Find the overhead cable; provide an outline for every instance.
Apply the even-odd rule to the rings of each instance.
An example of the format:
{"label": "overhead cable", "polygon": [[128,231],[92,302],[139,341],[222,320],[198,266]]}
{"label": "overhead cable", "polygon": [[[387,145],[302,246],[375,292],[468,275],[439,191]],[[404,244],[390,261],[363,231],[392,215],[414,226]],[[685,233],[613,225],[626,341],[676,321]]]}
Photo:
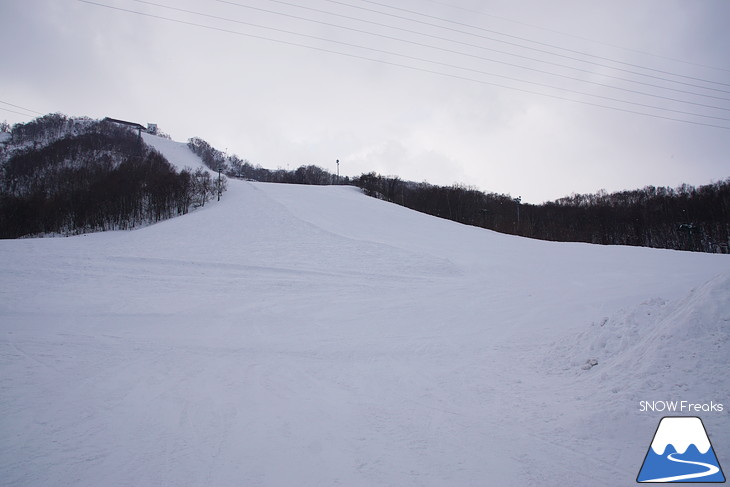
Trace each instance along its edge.
{"label": "overhead cable", "polygon": [[611,43],[547,27],[493,14],[487,12],[436,0],[422,0],[438,5],[459,10],[473,14],[497,19],[508,22],[551,33],[573,38],[578,40],[606,46],[615,49],[622,50],[669,61],[688,65],[720,71],[730,72],[730,69],[695,62],[668,56]]}
{"label": "overhead cable", "polygon": [[[362,2],[392,9],[452,24],[470,28],[481,31],[531,43],[593,58],[642,69],[682,78],[730,87],[730,83],[720,82],[676,73],[634,64],[560,46],[501,32],[462,22],[446,19],[416,11],[390,5],[371,0],[359,0]],[[331,3],[338,4],[390,16],[395,15],[372,9],[369,9],[338,0],[323,0]],[[398,16],[394,16],[402,19],[420,23],[420,21],[408,17]],[[530,48],[547,54],[560,55],[553,52]],[[435,27],[446,28],[435,24],[427,24]],[[498,42],[508,42],[499,39]],[[470,34],[468,32],[462,31],[462,33]]]}
{"label": "overhead cable", "polygon": [[[730,130],[730,126],[719,125],[700,121],[676,118],[607,105],[530,90],[474,78],[393,62],[340,51],[262,36],[178,19],[123,8],[87,0],[77,0],[80,2],[113,10],[125,12],[175,23],[236,35],[259,39],[282,44],[364,60],[447,77],[503,88],[515,91],[598,107],[660,119]],[[688,115],[725,120],[718,117],[713,117],[699,114],[683,113]],[[618,100],[629,105],[643,106],[632,102]],[[661,107],[651,107],[662,110]]]}
{"label": "overhead cable", "polygon": [[[636,90],[585,79],[523,65],[477,55],[465,52],[410,40],[399,37],[373,32],[285,13],[238,3],[228,0],[213,0],[221,3],[277,15],[304,21],[387,39],[480,60],[540,73],[580,82],[609,88],[620,91],[708,108],[730,111],[730,108],[715,106]],[[665,90],[726,101],[730,101],[730,98],[722,97],[662,86],[614,76],[602,73],[602,76],[613,79],[635,83]],[[591,74],[596,74],[591,71],[533,58],[523,56],[503,51],[488,49],[499,53],[557,66]],[[208,16],[208,15],[188,10],[171,7],[144,0],[131,0],[137,2],[194,14]],[[413,31],[407,31],[451,42],[466,44],[461,42]],[[215,16],[213,18],[235,22],[231,19]],[[473,47],[481,48],[481,46],[469,45]],[[272,0],[278,3],[289,3]],[[320,12],[327,12],[315,9]],[[344,16],[353,19],[352,17]]]}

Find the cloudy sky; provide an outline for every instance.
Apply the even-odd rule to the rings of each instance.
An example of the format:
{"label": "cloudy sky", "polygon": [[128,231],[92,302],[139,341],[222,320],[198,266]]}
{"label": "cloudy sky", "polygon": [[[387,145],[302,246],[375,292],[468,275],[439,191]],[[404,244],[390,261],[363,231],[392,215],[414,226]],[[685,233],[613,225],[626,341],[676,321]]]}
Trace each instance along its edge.
{"label": "cloudy sky", "polygon": [[490,192],[507,193],[537,203],[570,194],[638,188],[648,185],[704,184],[730,177],[730,2],[723,0],[554,0],[481,0],[149,0],[0,0],[0,121],[24,122],[41,113],[57,112],[101,118],[107,116],[143,123],[154,122],[177,141],[199,135],[217,147],[268,168],[315,164],[334,172],[339,158],[343,176],[372,171],[443,185],[462,183]]}

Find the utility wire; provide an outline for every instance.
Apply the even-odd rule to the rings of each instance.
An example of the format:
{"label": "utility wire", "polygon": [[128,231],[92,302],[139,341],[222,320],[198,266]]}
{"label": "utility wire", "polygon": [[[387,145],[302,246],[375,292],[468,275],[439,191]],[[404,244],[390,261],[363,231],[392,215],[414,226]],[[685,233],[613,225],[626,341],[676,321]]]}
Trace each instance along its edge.
{"label": "utility wire", "polygon": [[[513,67],[589,84],[600,86],[620,91],[671,101],[719,110],[730,111],[730,108],[716,106],[655,94],[575,77],[563,74],[481,56],[460,51],[388,35],[340,25],[290,14],[242,4],[226,0],[213,0],[217,2],[243,8],[277,15],[345,30],[356,32],[440,51]],[[131,0],[136,2],[204,16],[208,15],[188,10],[175,8],[144,0]],[[700,96],[708,96],[682,90],[671,89],[669,90]],[[728,98],[710,96],[708,97],[728,101]],[[234,22],[231,19],[213,16],[214,18]],[[657,85],[649,85],[658,88],[665,88]]]}
{"label": "utility wire", "polygon": [[[381,3],[374,0],[359,0],[362,2],[416,15],[478,30],[540,45],[568,52],[628,66],[647,70],[702,82],[721,85],[730,87],[730,84],[706,79],[689,76],[630,63],[580,51],[526,38],[493,30],[470,24],[446,19],[403,8]],[[336,0],[324,0],[326,1],[356,8],[363,8]],[[375,10],[370,10],[385,15],[391,15],[389,14]],[[416,22],[416,20],[407,18],[406,19]]]}
{"label": "utility wire", "polygon": [[[452,28],[399,15],[386,13],[381,11],[364,7],[358,6],[335,0],[323,0],[328,2],[396,18],[420,24],[438,28],[459,33],[491,41],[518,47],[546,54],[576,61],[619,71],[669,82],[708,90],[726,93],[730,93],[728,89],[712,88],[687,82],[669,79],[664,77],[639,72],[586,60],[563,54],[561,54],[546,50],[527,46],[518,43]],[[730,87],[729,84],[707,81],[707,82]],[[682,75],[666,72],[666,74],[682,77]],[[488,30],[476,27],[474,27],[481,30]],[[638,67],[644,69],[650,69],[639,66]],[[629,64],[627,63],[616,62],[623,64]]]}
{"label": "utility wire", "polygon": [[422,0],[434,4],[443,6],[482,16],[493,18],[512,23],[576,39],[613,48],[636,53],[660,59],[714,70],[730,72],[730,69],[698,63],[682,59],[671,57],[607,42],[578,35],[571,33],[521,21],[473,9],[435,0]]}
{"label": "utility wire", "polygon": [[[613,97],[584,92],[561,87],[512,77],[480,70],[432,60],[428,59],[360,45],[311,35],[298,33],[288,30],[276,28],[239,20],[159,4],[143,0],[133,0],[133,1],[176,11],[253,27],[262,28],[273,31],[302,37],[319,41],[329,42],[359,49],[367,50],[378,53],[396,56],[415,61],[433,64],[439,66],[461,70],[541,87],[579,95],[588,96],[604,100],[628,104],[657,110],[730,122],[730,118],[720,117],[689,112],[670,108],[623,100]],[[718,108],[705,105],[701,105],[710,108]],[[671,99],[665,97],[658,98]],[[674,101],[680,100],[670,99]]]}
{"label": "utility wire", "polygon": [[23,113],[13,110],[1,107],[0,106],[0,110],[7,112],[16,114],[31,118],[33,118],[33,115],[28,115],[30,114]]}
{"label": "utility wire", "polygon": [[[397,27],[379,22],[300,5],[281,0],[269,0],[270,2],[355,21],[418,35],[465,46],[549,65],[584,73],[595,75],[596,71],[593,71],[533,57],[457,40],[406,28],[401,26]],[[730,98],[712,95],[668,87],[613,75],[601,73],[602,77],[680,93],[726,101],[730,101]],[[584,63],[591,64],[601,67],[678,84],[723,93],[730,93],[730,90],[715,89],[689,83],[680,82],[673,80],[591,62],[583,60],[577,60]],[[241,4],[227,0],[212,0],[220,3],[293,17],[314,22],[319,22],[312,20]],[[492,39],[487,37],[476,35],[477,37]]]}
{"label": "utility wire", "polygon": [[[33,110],[25,108],[24,107],[13,104],[0,100],[0,103],[16,108],[41,115],[45,115],[43,113]],[[5,109],[7,111],[11,111],[6,109]],[[18,112],[13,112],[16,113],[20,113]]]}
{"label": "utility wire", "polygon": [[348,57],[355,58],[427,73],[508,89],[515,91],[536,95],[618,111],[659,119],[730,130],[730,126],[726,126],[659,115],[585,101],[515,87],[459,75],[432,70],[354,54],[272,38],[264,36],[226,29],[147,13],[99,3],[89,0],[77,0],[79,2],[156,19],[231,34],[274,42],[285,45],[294,46]]}

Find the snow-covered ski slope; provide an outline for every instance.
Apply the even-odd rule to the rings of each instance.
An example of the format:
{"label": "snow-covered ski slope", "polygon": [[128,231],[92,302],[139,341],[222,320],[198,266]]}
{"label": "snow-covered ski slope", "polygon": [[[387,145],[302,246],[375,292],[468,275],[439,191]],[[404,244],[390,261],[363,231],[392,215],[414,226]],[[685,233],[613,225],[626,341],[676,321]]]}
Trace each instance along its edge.
{"label": "snow-covered ski slope", "polygon": [[[264,184],[230,180],[223,198],[185,216],[131,232],[113,232],[66,238],[0,241],[0,486],[452,486],[519,485],[602,486],[632,485],[662,413],[639,412],[639,400],[679,400],[724,403],[724,413],[700,413],[721,462],[730,463],[729,379],[730,257],[648,249],[543,242],[507,236],[423,215],[363,195],[353,188]],[[179,166],[200,164],[182,143],[146,138]]]}

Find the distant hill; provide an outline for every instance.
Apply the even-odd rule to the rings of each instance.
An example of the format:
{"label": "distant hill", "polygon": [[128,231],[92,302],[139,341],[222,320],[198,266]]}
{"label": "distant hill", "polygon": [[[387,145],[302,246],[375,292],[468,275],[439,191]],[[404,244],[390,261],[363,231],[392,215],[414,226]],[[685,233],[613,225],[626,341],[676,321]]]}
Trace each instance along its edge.
{"label": "distant hill", "polygon": [[[524,203],[508,194],[487,193],[464,185],[441,186],[402,180],[395,176],[384,176],[371,172],[353,178],[336,176],[315,165],[303,165],[294,170],[271,170],[216,149],[204,140],[194,137],[184,144],[137,132],[138,124],[126,125],[107,119],[100,121],[49,114],[27,123],[13,126],[11,132],[0,134],[0,238],[45,235],[66,235],[97,231],[133,228],[187,213],[191,208],[201,206],[218,193],[218,178],[213,179],[208,170],[233,178],[264,182],[316,185],[355,185],[371,196],[435,216],[504,233],[545,240],[613,245],[626,245],[717,253],[730,253],[730,179],[698,187],[683,185],[677,188],[647,186],[643,189],[618,192],[574,195],[538,205]],[[173,161],[166,160],[159,150],[172,155]]]}
{"label": "distant hill", "polygon": [[145,143],[136,131],[127,126],[107,120],[99,121],[86,118],[70,118],[60,114],[49,114],[26,124],[17,124],[0,139],[0,238],[14,238],[26,236],[67,235],[108,230],[131,229],[186,213],[192,208],[204,205],[218,190],[207,170],[177,169],[159,152]]}

